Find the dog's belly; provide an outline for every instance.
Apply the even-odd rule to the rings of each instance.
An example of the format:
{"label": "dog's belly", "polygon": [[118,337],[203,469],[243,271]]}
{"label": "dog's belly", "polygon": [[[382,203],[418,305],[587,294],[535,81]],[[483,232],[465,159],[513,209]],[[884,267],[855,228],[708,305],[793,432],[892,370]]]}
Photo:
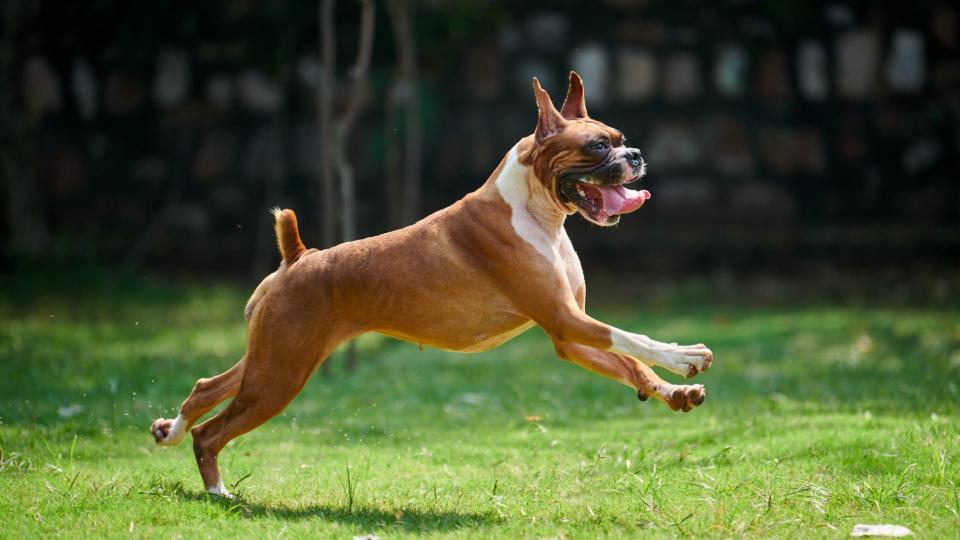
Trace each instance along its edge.
{"label": "dog's belly", "polygon": [[532,320],[527,322],[507,331],[491,335],[483,333],[476,334],[473,338],[477,341],[472,345],[460,348],[448,349],[444,349],[456,352],[471,353],[483,352],[497,347],[531,328],[536,324]]}
{"label": "dog's belly", "polygon": [[486,351],[494,348],[513,338],[534,326],[534,322],[526,318],[513,314],[484,314],[467,317],[452,318],[441,321],[419,321],[415,328],[406,328],[398,327],[376,329],[377,332],[406,341],[454,352],[473,353]]}

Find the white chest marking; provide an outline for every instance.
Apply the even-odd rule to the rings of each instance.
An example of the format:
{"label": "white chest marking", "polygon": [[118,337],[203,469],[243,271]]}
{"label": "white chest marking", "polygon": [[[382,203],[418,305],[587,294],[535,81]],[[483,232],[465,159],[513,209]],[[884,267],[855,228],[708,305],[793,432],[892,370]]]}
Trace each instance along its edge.
{"label": "white chest marking", "polygon": [[579,259],[565,230],[561,230],[561,239],[559,248],[559,252],[563,260],[564,267],[571,292],[576,293],[585,283],[584,275],[582,269]]}
{"label": "white chest marking", "polygon": [[542,228],[525,207],[531,195],[526,180],[527,168],[518,162],[518,154],[516,146],[509,151],[505,164],[496,181],[497,188],[501,196],[511,209],[511,223],[516,233],[525,241],[530,244],[552,264],[558,260],[557,247],[560,237],[556,234],[550,234]]}

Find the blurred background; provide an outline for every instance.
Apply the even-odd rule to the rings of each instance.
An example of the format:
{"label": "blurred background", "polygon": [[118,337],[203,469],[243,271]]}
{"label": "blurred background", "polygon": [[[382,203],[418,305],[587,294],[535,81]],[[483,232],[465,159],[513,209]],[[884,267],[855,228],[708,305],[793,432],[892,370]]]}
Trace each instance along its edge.
{"label": "blurred background", "polygon": [[2,174],[0,238],[6,268],[37,259],[93,262],[176,275],[232,276],[247,280],[270,271],[277,263],[268,208],[277,205],[296,209],[307,246],[322,246],[399,227],[445,206],[481,185],[513,143],[533,130],[536,111],[529,80],[537,75],[559,106],[570,68],[584,75],[590,115],[622,130],[645,154],[652,202],[613,230],[601,230],[575,218],[567,223],[588,274],[616,271],[638,276],[714,275],[731,281],[757,274],[803,277],[918,276],[927,283],[953,273],[960,254],[960,40],[956,3],[925,0],[902,2],[720,0],[707,2],[636,0],[530,2],[408,0],[281,2],[229,0],[151,4],[98,0],[65,2],[4,0],[0,44],[0,115]]}
{"label": "blurred background", "polygon": [[[166,0],[0,0],[0,493],[0,537],[60,537],[83,529],[144,536],[294,536],[637,537],[649,534],[769,538],[844,534],[858,522],[908,525],[920,537],[956,537],[960,526],[960,32],[960,2],[928,0],[609,0],[540,2],[480,0]],[[530,78],[537,75],[559,106],[572,68],[584,76],[589,114],[621,130],[645,155],[652,201],[610,230],[573,216],[566,225],[587,274],[589,312],[600,320],[668,342],[708,344],[718,360],[694,382],[706,384],[711,398],[694,414],[682,415],[561,361],[538,328],[487,354],[461,356],[367,334],[341,349],[282,415],[229,447],[224,463],[227,485],[250,498],[218,507],[201,497],[189,445],[158,451],[146,428],[155,417],[170,418],[196,380],[224,371],[245,353],[244,306],[253,287],[278,265],[270,207],[295,208],[307,247],[321,247],[407,225],[480,187],[515,142],[533,131],[537,116]]]}

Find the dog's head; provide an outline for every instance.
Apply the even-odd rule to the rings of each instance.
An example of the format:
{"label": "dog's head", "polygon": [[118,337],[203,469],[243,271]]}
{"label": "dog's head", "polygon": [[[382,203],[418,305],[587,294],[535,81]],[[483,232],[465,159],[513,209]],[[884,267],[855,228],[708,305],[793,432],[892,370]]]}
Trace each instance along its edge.
{"label": "dog's head", "polygon": [[587,113],[582,78],[575,72],[571,72],[567,95],[560,112],[555,108],[548,94],[534,77],[533,87],[539,111],[536,130],[522,160],[526,164],[532,166],[537,179],[567,214],[578,212],[587,220],[601,226],[609,226],[618,223],[620,215],[637,210],[651,197],[649,191],[628,189],[626,185],[639,180],[645,173],[645,163],[638,149],[627,147],[625,138],[620,131],[590,118]]}

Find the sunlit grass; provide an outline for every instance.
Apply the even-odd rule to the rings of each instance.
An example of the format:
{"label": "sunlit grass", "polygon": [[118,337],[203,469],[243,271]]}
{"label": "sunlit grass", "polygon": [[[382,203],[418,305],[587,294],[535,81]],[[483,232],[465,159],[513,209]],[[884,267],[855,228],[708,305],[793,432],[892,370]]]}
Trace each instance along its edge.
{"label": "sunlit grass", "polygon": [[[858,303],[853,307],[830,299],[752,306],[723,301],[704,306],[621,295],[616,303],[592,302],[592,314],[659,339],[709,343],[718,357],[714,369],[697,379],[708,387],[707,403],[690,414],[674,413],[656,402],[639,403],[628,389],[557,360],[546,337],[536,329],[499,349],[482,355],[456,355],[372,337],[360,342],[360,368],[345,374],[337,361],[331,378],[317,376],[284,414],[231,444],[220,457],[225,479],[241,497],[231,502],[204,496],[189,442],[171,449],[157,448],[146,430],[152,418],[173,414],[195,380],[229,368],[243,353],[245,292],[228,287],[174,286],[149,282],[49,293],[32,286],[6,292],[0,310],[0,537],[101,535],[180,537],[282,535],[348,538],[359,534],[482,537],[629,537],[641,534],[740,537],[845,537],[856,523],[896,523],[927,537],[953,536],[960,527],[960,428],[957,420],[960,377],[960,317],[957,310],[929,302],[902,305]],[[710,297],[710,287],[679,285],[677,296]]]}

